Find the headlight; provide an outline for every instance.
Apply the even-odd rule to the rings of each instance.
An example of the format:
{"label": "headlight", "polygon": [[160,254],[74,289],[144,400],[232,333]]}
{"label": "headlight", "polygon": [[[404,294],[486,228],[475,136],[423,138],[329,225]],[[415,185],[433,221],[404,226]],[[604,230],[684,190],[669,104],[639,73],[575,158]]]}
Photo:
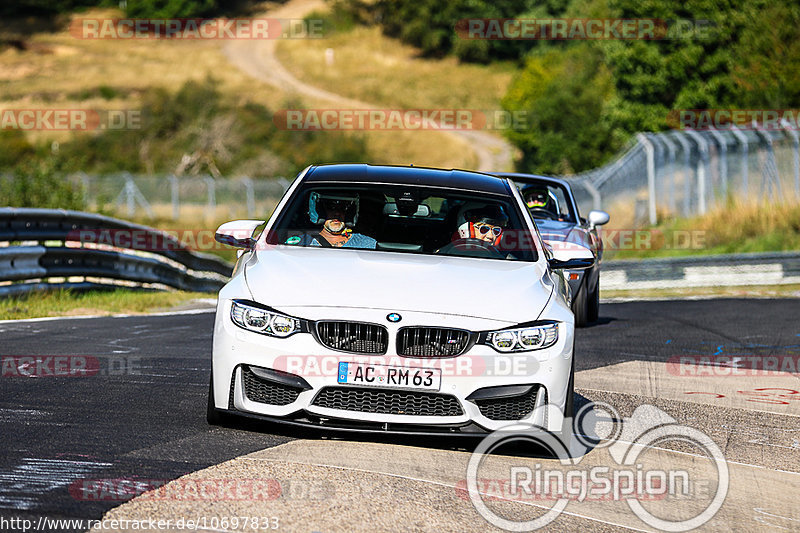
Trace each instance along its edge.
{"label": "headlight", "polygon": [[231,309],[231,319],[235,324],[244,329],[255,332],[278,337],[287,337],[301,330],[300,320],[276,312],[245,304],[237,301],[233,301]]}
{"label": "headlight", "polygon": [[544,324],[546,325],[532,326],[515,329],[511,329],[489,332],[486,336],[485,344],[489,345],[499,352],[519,352],[537,350],[547,348],[555,344],[558,339],[558,324]]}

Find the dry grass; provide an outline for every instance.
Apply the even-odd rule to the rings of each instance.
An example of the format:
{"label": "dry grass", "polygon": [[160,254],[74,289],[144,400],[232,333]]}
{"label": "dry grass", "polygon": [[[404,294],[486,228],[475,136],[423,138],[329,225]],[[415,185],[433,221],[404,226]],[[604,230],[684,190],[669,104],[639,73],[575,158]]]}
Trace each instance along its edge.
{"label": "dry grass", "polygon": [[154,292],[119,289],[107,291],[90,291],[84,292],[56,291],[30,294],[22,297],[6,298],[0,299],[0,320],[33,318],[50,316],[107,315],[122,313],[129,314],[138,314],[172,310],[192,303],[193,300],[212,298],[210,294],[180,291]]}
{"label": "dry grass", "polygon": [[[137,108],[141,91],[158,85],[174,92],[188,80],[203,80],[210,75],[221,82],[220,90],[241,102],[252,101],[273,109],[288,96],[270,86],[257,82],[230,64],[224,55],[219,41],[140,40],[76,39],[65,30],[60,32],[37,34],[31,38],[32,48],[23,52],[9,47],[0,53],[0,78],[4,79],[0,104],[3,108],[19,108],[29,106],[48,109],[74,107],[96,109],[114,109]],[[101,86],[107,86],[117,91],[120,96],[109,100],[98,97],[83,99],[80,92],[95,90]],[[31,132],[31,139],[66,139],[71,133],[59,132]],[[80,16],[89,17],[120,16],[119,12],[111,10],[92,10]]]}
{"label": "dry grass", "polygon": [[664,236],[667,242],[679,235],[691,235],[695,245],[685,248],[659,248],[639,250],[620,250],[611,256],[620,258],[639,257],[653,257],[683,255],[698,255],[800,250],[800,202],[788,198],[785,202],[765,204],[745,204],[734,202],[714,209],[705,215],[682,219],[666,220],[654,228],[653,234]]}
{"label": "dry grass", "polygon": [[[496,110],[514,74],[514,66],[509,63],[495,63],[488,65],[460,64],[456,58],[422,59],[418,57],[418,50],[399,41],[383,36],[378,27],[357,27],[351,31],[333,34],[325,39],[287,40],[278,43],[277,54],[283,64],[298,78],[321,88],[359,100],[386,107],[409,109],[471,109]],[[325,51],[328,47],[334,50],[334,65],[328,66],[325,61]]]}
{"label": "dry grass", "polygon": [[[142,91],[150,87],[163,87],[174,91],[190,80],[202,80],[210,76],[220,81],[220,91],[236,103],[256,102],[273,111],[283,108],[292,95],[251,77],[232,65],[224,54],[222,41],[136,40],[84,40],[74,38],[66,29],[56,33],[38,33],[31,38],[29,50],[22,51],[9,47],[0,52],[0,108],[13,109],[34,107],[44,109],[138,109]],[[449,168],[473,168],[477,160],[463,141],[437,132],[374,132],[356,132],[365,137],[373,163],[408,164]],[[27,131],[32,142],[59,140],[63,142],[80,133],[60,131]],[[300,52],[306,47],[310,49],[305,55],[312,57],[321,42],[311,39],[300,39],[291,42],[293,50]],[[84,97],[87,91],[95,91],[105,85],[118,93],[114,98]],[[121,16],[117,10],[91,10],[79,16],[90,17]],[[405,90],[394,84],[386,94],[403,94]],[[443,85],[443,74],[439,81],[427,80],[428,85]],[[457,66],[453,64],[446,74],[452,76]],[[339,92],[348,93],[349,87],[338,87]],[[426,62],[423,73],[433,68]],[[340,66],[345,59],[340,55]]]}

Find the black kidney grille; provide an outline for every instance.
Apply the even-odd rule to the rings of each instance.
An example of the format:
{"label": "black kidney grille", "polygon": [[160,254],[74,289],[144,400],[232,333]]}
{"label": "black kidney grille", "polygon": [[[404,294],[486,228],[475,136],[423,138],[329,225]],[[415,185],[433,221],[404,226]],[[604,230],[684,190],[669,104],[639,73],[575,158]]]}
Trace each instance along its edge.
{"label": "black kidney grille", "polygon": [[538,388],[534,387],[531,391],[523,395],[507,398],[494,399],[474,400],[478,406],[482,415],[492,420],[519,420],[531,414],[535,405]]}
{"label": "black kidney grille", "polygon": [[373,324],[352,322],[323,321],[315,323],[319,341],[327,347],[335,350],[356,353],[385,354],[388,344],[388,332],[385,327]]}
{"label": "black kidney grille", "polygon": [[454,396],[443,394],[425,392],[345,387],[326,387],[321,390],[312,403],[317,406],[334,409],[380,414],[428,416],[459,416],[464,414],[460,404]]}
{"label": "black kidney grille", "polygon": [[453,357],[461,354],[467,349],[470,339],[470,332],[464,330],[429,327],[408,327],[399,329],[397,336],[397,354],[406,356],[429,357]]}
{"label": "black kidney grille", "polygon": [[287,405],[295,401],[301,391],[301,389],[263,379],[255,375],[247,366],[242,366],[242,373],[245,395],[249,400],[270,405]]}

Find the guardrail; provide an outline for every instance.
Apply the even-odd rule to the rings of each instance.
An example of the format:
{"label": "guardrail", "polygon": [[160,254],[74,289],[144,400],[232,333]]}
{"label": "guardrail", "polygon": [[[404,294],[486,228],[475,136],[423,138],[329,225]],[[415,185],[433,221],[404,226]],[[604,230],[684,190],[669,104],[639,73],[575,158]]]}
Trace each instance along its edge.
{"label": "guardrail", "polygon": [[600,278],[601,289],[612,290],[626,290],[724,286],[773,285],[800,283],[800,251],[745,254],[725,254],[725,255],[606,261],[602,263]]}
{"label": "guardrail", "polygon": [[[215,256],[192,251],[173,236],[152,228],[101,215],[74,211],[30,208],[0,208],[0,242],[12,243],[0,249],[0,282],[21,282],[0,285],[0,296],[53,288],[68,288],[79,289],[115,286],[115,281],[133,282],[139,286],[153,284],[200,292],[212,292],[218,290],[228,279],[232,270],[231,264]],[[116,239],[96,239],[98,235],[120,231],[135,234],[139,239],[127,239],[127,244]],[[114,242],[114,249],[89,245],[80,238],[91,234],[94,242]],[[159,245],[144,251],[136,249],[135,242],[155,242]],[[68,281],[74,277],[84,277],[83,282]],[[59,281],[48,278],[66,278]]]}

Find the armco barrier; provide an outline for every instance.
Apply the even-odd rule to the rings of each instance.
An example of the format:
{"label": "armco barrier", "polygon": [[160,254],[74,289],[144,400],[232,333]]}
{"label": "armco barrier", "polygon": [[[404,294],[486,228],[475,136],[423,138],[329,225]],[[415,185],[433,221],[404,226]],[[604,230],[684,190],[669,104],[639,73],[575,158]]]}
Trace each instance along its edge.
{"label": "armco barrier", "polygon": [[[152,228],[101,215],[74,211],[30,208],[0,208],[0,241],[13,244],[0,248],[0,281],[24,282],[0,285],[0,294],[7,295],[56,287],[81,289],[112,285],[102,280],[119,280],[144,284],[158,284],[180,289],[204,292],[216,291],[226,282],[232,270],[231,264],[217,257],[192,251],[171,236]],[[81,230],[104,231],[134,231],[150,240],[165,244],[147,253],[100,249],[78,245],[66,246]],[[49,278],[79,277],[97,278],[92,281],[61,283],[43,281]]]}
{"label": "armco barrier", "polygon": [[761,285],[771,285],[800,283],[800,251],[746,254],[729,254],[713,256],[604,261],[601,268],[600,287],[607,290],[628,289],[632,290],[644,289]]}

